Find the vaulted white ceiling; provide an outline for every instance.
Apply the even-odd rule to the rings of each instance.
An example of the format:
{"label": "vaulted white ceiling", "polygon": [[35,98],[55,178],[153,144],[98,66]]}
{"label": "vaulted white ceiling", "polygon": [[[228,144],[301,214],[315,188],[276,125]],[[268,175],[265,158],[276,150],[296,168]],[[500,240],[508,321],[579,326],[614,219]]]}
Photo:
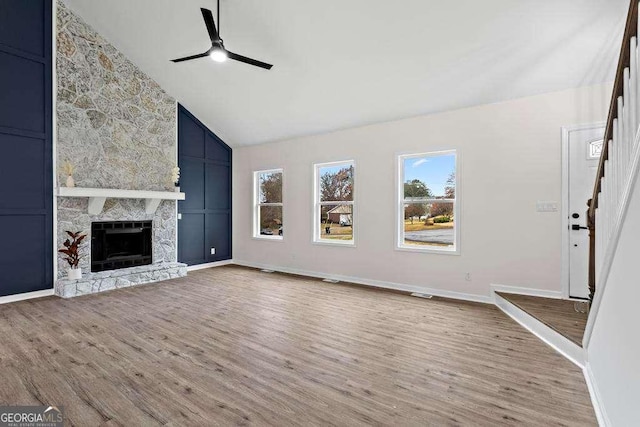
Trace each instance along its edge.
{"label": "vaulted white ceiling", "polygon": [[64,0],[68,5],[230,145],[254,144],[504,100],[613,80],[628,0],[404,0],[400,1],[364,0],[221,0],[221,35],[228,50],[274,64],[271,72],[232,61],[220,64],[207,58],[176,64],[168,60],[205,51],[211,46],[199,8],[206,7],[215,11],[215,0]]}

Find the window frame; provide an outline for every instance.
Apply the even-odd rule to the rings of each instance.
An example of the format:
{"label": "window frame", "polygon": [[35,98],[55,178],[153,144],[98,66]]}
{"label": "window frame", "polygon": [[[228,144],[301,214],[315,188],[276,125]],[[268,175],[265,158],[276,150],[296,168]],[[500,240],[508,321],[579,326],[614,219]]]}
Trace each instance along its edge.
{"label": "window frame", "polygon": [[[275,241],[280,242],[284,241],[284,233],[285,229],[284,224],[284,185],[285,177],[283,168],[276,168],[272,169],[253,171],[253,216],[252,214],[253,229],[252,238],[258,240]],[[260,203],[260,176],[263,174],[268,174],[270,173],[280,173],[282,176],[282,201],[278,203]],[[264,235],[260,234],[260,206],[280,206],[282,209],[282,221],[283,235]]]}
{"label": "window frame", "polygon": [[[447,149],[424,152],[412,153],[403,153],[397,155],[396,194],[396,242],[395,249],[401,251],[427,253],[450,255],[460,255],[460,235],[461,217],[460,213],[461,199],[462,195],[460,181],[461,183],[460,151],[457,149]],[[404,163],[406,159],[417,158],[415,159],[451,155],[455,155],[455,198],[451,201],[451,199],[431,199],[425,198],[423,202],[428,203],[441,202],[445,200],[453,202],[454,224],[454,244],[452,248],[433,246],[408,245],[404,243],[404,212],[405,206],[404,189],[405,173]]]}
{"label": "window frame", "polygon": [[[356,227],[353,225],[357,223],[356,212],[356,193],[355,189],[356,177],[356,163],[354,159],[319,163],[314,163],[314,190],[313,209],[312,244],[344,247],[356,247]],[[326,167],[337,167],[335,166],[348,165],[353,166],[353,187],[352,194],[353,196],[351,201],[328,201],[322,202],[320,199],[321,195],[320,188],[320,169]],[[350,205],[352,208],[352,240],[327,239],[322,239],[319,225],[321,220],[320,213],[320,207],[323,205]]]}

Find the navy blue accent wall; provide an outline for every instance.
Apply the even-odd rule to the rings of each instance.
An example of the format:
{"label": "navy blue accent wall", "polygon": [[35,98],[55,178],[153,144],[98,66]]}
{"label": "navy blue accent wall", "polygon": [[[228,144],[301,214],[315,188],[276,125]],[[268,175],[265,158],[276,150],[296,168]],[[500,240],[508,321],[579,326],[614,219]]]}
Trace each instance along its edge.
{"label": "navy blue accent wall", "polygon": [[[178,202],[178,210],[182,217],[178,222],[178,261],[193,265],[231,259],[232,254],[231,241],[231,172],[232,150],[221,140],[180,104],[178,110],[178,163],[181,170],[180,186],[182,191],[186,193],[186,200]],[[215,248],[215,255],[211,255],[211,248]]]}
{"label": "navy blue accent wall", "polygon": [[0,296],[53,288],[53,243],[52,122],[52,0],[0,0],[0,184],[2,188],[0,199]]}

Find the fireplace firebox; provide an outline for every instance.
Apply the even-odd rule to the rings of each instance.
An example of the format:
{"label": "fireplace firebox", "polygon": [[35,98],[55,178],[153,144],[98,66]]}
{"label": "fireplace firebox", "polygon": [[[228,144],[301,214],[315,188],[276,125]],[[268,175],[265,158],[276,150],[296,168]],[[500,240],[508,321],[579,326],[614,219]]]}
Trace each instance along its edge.
{"label": "fireplace firebox", "polygon": [[91,271],[96,272],[152,264],[152,221],[113,221],[111,222],[93,222],[91,228]]}

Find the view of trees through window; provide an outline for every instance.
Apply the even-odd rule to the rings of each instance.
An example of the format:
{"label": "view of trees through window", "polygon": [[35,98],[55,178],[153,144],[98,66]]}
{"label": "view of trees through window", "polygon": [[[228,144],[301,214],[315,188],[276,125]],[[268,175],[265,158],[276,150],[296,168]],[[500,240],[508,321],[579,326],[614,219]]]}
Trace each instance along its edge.
{"label": "view of trees through window", "polygon": [[403,222],[401,227],[402,235],[400,241],[400,246],[419,247],[432,247],[455,248],[455,210],[456,188],[456,156],[454,152],[441,153],[401,157],[402,176],[403,180],[402,211],[401,217]]}
{"label": "view of trees through window", "polygon": [[320,240],[345,241],[353,241],[353,211],[354,167],[352,162],[334,165],[318,166],[317,172],[318,182],[318,189],[316,209],[320,212],[318,218],[320,223],[318,236]]}
{"label": "view of trees through window", "polygon": [[[446,151],[431,153],[399,156],[399,163],[401,183],[398,189],[399,204],[398,247],[404,248],[453,251],[457,250],[456,209],[456,151]],[[350,161],[315,164],[315,220],[314,240],[339,244],[354,244],[354,163]],[[279,169],[254,172],[256,194],[254,218],[254,237],[282,239],[284,234],[283,227],[283,171]]]}
{"label": "view of trees through window", "polygon": [[258,234],[261,236],[283,236],[283,222],[282,171],[268,171],[266,172],[260,172],[256,173],[258,190],[257,194],[258,198],[257,203],[257,216]]}

